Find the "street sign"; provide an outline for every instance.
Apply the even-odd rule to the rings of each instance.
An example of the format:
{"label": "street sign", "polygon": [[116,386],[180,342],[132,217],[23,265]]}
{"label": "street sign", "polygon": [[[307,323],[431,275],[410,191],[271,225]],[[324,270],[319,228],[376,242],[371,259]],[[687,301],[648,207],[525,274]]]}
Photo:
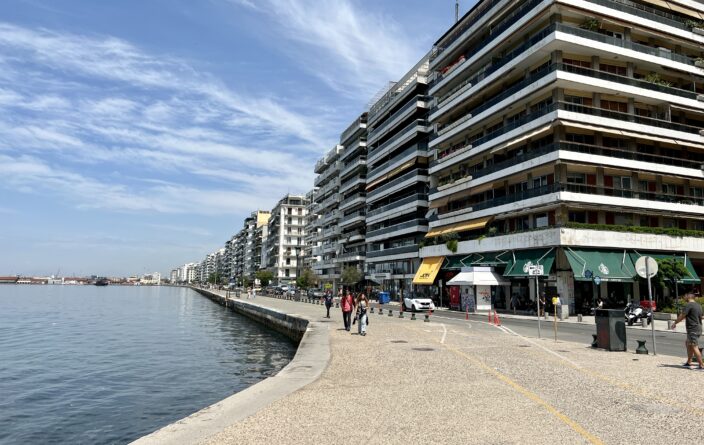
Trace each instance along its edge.
{"label": "street sign", "polygon": [[596,285],[600,285],[601,281],[601,277],[597,276],[595,277],[594,278],[594,282]]}
{"label": "street sign", "polygon": [[593,277],[593,272],[590,270],[585,270],[583,275],[584,275],[585,278],[589,279]]}
{"label": "street sign", "polygon": [[538,276],[543,275],[544,271],[544,266],[542,265],[530,265],[528,269],[528,275],[531,276]]}
{"label": "street sign", "polygon": [[636,261],[635,266],[636,271],[639,276],[643,278],[651,278],[657,274],[658,270],[658,265],[655,259],[651,257],[647,256],[642,256]]}

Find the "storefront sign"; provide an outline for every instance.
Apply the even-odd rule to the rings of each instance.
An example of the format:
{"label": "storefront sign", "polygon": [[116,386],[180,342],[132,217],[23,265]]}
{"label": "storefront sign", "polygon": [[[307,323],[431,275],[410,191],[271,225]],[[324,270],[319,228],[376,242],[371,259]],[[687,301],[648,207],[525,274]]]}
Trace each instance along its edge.
{"label": "storefront sign", "polygon": [[476,286],[477,292],[477,310],[487,310],[485,311],[491,310],[491,286],[479,285]]}

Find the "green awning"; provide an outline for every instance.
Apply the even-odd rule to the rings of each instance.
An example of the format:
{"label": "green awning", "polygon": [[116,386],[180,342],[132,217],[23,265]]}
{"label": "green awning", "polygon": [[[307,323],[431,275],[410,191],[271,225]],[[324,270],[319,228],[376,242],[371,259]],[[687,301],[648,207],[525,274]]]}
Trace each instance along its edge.
{"label": "green awning", "polygon": [[[442,265],[442,269],[447,270],[459,270],[470,265],[468,261],[470,260],[472,255],[459,255],[453,256],[446,257],[444,264]],[[463,262],[464,259],[467,259],[467,263],[466,266]]]}
{"label": "green awning", "polygon": [[[606,282],[633,282],[636,275],[634,264],[629,253],[624,250],[611,251],[605,250],[583,249],[565,247],[564,251],[572,269],[575,281],[592,281],[594,277],[600,277],[601,281]],[[591,270],[592,277],[586,277],[584,273]]]}
{"label": "green awning", "polygon": [[635,263],[640,256],[651,256],[657,261],[668,259],[674,259],[681,262],[686,268],[690,275],[677,281],[681,284],[699,284],[701,281],[696,272],[688,255],[680,253],[660,253],[641,251],[632,251],[630,254],[632,262]]}
{"label": "green awning", "polygon": [[549,248],[545,249],[534,249],[509,252],[509,262],[503,275],[506,277],[528,277],[528,270],[529,266],[534,265],[542,265],[544,270],[543,276],[548,276],[555,260],[555,248]]}

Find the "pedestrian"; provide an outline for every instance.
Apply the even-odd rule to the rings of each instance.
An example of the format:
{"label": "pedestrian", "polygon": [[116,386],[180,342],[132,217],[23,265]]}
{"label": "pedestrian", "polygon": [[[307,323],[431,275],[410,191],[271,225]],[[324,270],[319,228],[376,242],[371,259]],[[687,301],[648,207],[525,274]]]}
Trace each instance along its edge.
{"label": "pedestrian", "polygon": [[699,366],[698,367],[699,370],[704,370],[704,365],[699,347],[699,339],[702,334],[702,321],[703,315],[702,306],[695,301],[695,295],[690,292],[684,296],[687,302],[682,312],[672,325],[673,331],[679,321],[686,320],[686,343],[687,359],[683,366],[693,369],[692,359],[696,358]]}
{"label": "pedestrian", "polygon": [[256,298],[256,288],[252,287],[252,297],[253,299]]}
{"label": "pedestrian", "polygon": [[326,291],[324,299],[325,305],[327,312],[326,318],[330,318],[330,308],[332,307],[333,303],[333,299],[332,292],[328,290],[329,291]]}
{"label": "pedestrian", "polygon": [[545,315],[546,303],[546,294],[547,293],[543,292],[539,299],[539,311],[540,309],[539,317],[543,317]]}
{"label": "pedestrian", "polygon": [[356,311],[356,317],[359,322],[358,327],[358,333],[362,336],[366,336],[366,329],[368,322],[367,311],[369,307],[369,301],[363,292],[358,295],[355,303]]}
{"label": "pedestrian", "polygon": [[342,311],[343,315],[343,319],[345,330],[350,331],[351,327],[351,315],[353,310],[354,304],[354,299],[349,291],[346,293],[343,292],[343,296],[340,304]]}
{"label": "pedestrian", "polygon": [[247,299],[250,299],[251,297],[251,288],[247,288]]}

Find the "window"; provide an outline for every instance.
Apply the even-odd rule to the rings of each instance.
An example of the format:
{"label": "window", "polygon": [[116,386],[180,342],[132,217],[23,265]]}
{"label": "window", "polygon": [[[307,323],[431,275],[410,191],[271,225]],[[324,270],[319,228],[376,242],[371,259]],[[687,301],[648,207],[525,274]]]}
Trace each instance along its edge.
{"label": "window", "polygon": [[577,60],[573,59],[563,58],[563,63],[569,65],[585,68],[591,68],[592,64],[591,65],[591,61],[587,61]]}
{"label": "window", "polygon": [[600,101],[600,107],[605,110],[616,111],[616,112],[627,113],[628,109],[628,104],[624,102],[611,101],[605,100]]}
{"label": "window", "polygon": [[567,141],[569,142],[583,144],[594,145],[594,136],[585,134],[567,133],[565,136]]}
{"label": "window", "polygon": [[285,276],[288,277],[290,276],[290,269],[285,269]]}
{"label": "window", "polygon": [[521,182],[521,183],[509,185],[508,189],[508,193],[510,194],[522,192],[527,190],[528,188],[528,183],[526,182]]}
{"label": "window", "polygon": [[600,70],[601,71],[610,73],[622,76],[627,76],[627,71],[626,67],[619,66],[606,64],[600,64],[599,68]]}
{"label": "window", "polygon": [[614,223],[617,225],[622,225],[629,226],[633,224],[633,218],[631,214],[627,214],[617,213],[615,216]]}
{"label": "window", "polygon": [[548,226],[548,217],[547,213],[543,213],[541,214],[537,214],[534,216],[535,228],[546,227]]}
{"label": "window", "polygon": [[631,181],[631,177],[625,176],[613,176],[614,184],[614,196],[618,196],[628,198],[632,197],[631,188],[632,190]]}
{"label": "window", "polygon": [[669,184],[663,183],[661,186],[662,193],[665,194],[672,195],[676,195],[677,193],[677,187],[673,184]]}
{"label": "window", "polygon": [[548,177],[549,176],[546,175],[535,178],[533,178],[532,183],[532,187],[534,188],[538,188],[543,187],[548,185]]}
{"label": "window", "polygon": [[582,223],[586,223],[586,212],[582,211],[572,211],[568,212],[568,218],[570,222]]}

